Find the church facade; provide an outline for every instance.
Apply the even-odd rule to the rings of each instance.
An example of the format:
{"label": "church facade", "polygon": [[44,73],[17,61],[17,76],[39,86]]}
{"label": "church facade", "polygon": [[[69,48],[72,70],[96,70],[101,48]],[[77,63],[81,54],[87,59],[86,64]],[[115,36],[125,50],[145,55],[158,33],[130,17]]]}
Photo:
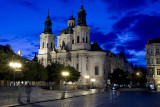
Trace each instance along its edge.
{"label": "church facade", "polygon": [[[90,28],[87,24],[86,19],[86,13],[84,9],[82,4],[80,9],[79,10],[78,15],[78,19],[77,24],[73,15],[69,18],[68,22],[68,26],[65,30],[64,28],[57,37],[57,48],[55,48],[55,37],[56,37],[52,31],[52,23],[49,14],[45,22],[45,27],[44,31],[40,36],[40,45],[38,57],[38,61],[42,63],[45,66],[53,62],[58,62],[65,65],[69,65],[74,67],[80,72],[81,76],[77,83],[79,85],[93,85],[99,87],[103,87],[105,83],[106,68],[106,52],[105,52],[100,48],[95,40],[94,44],[90,44]],[[85,78],[88,77],[90,78]]]}

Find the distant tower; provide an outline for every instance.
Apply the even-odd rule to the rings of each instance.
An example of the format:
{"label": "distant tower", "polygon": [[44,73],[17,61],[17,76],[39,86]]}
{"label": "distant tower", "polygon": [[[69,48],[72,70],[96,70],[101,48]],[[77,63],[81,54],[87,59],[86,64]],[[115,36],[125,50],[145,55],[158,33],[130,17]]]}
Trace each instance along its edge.
{"label": "distant tower", "polygon": [[40,47],[38,57],[38,61],[40,62],[45,66],[47,65],[50,60],[50,53],[55,47],[55,36],[52,32],[52,24],[49,14],[49,9],[48,11],[48,15],[46,20],[45,21],[45,26],[44,31],[40,36]]}
{"label": "distant tower", "polygon": [[18,52],[18,55],[22,56],[22,51],[20,49]]}

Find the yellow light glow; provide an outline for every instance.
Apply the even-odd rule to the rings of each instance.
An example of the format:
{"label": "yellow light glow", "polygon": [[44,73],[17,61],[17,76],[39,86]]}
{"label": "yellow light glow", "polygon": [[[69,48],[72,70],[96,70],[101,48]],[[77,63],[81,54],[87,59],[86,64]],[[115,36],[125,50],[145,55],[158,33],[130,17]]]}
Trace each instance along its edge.
{"label": "yellow light glow", "polygon": [[138,76],[141,74],[138,72],[135,74]]}
{"label": "yellow light glow", "polygon": [[62,76],[69,76],[69,72],[64,71],[63,73],[62,71]]}
{"label": "yellow light glow", "polygon": [[21,66],[21,64],[16,62],[14,63],[15,62],[10,62],[9,66],[17,68],[20,68]]}
{"label": "yellow light glow", "polygon": [[95,82],[96,81],[93,77],[91,80],[91,82]]}
{"label": "yellow light glow", "polygon": [[87,79],[90,77],[87,75],[84,77]]}

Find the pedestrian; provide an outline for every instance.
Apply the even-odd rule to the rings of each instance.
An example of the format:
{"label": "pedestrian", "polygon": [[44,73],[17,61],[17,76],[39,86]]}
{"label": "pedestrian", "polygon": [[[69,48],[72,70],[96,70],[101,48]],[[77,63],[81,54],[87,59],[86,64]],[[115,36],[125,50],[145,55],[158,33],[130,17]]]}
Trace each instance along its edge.
{"label": "pedestrian", "polygon": [[22,83],[20,82],[18,86],[18,101],[22,100],[21,99],[22,87]]}
{"label": "pedestrian", "polygon": [[31,91],[31,87],[29,83],[28,82],[26,88],[25,86],[25,90],[27,97],[27,102],[30,102],[30,97]]}

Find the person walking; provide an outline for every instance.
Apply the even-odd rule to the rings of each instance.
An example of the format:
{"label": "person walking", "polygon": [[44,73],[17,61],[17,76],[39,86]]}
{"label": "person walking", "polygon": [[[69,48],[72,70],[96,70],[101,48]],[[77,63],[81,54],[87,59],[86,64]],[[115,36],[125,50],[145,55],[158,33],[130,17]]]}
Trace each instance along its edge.
{"label": "person walking", "polygon": [[22,87],[22,83],[19,83],[18,88],[18,101],[22,100],[21,99]]}
{"label": "person walking", "polygon": [[29,83],[27,83],[27,85],[25,89],[27,90],[25,90],[26,92],[27,98],[27,102],[30,102],[30,97],[31,91],[31,87]]}

